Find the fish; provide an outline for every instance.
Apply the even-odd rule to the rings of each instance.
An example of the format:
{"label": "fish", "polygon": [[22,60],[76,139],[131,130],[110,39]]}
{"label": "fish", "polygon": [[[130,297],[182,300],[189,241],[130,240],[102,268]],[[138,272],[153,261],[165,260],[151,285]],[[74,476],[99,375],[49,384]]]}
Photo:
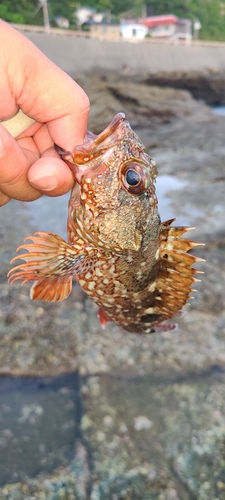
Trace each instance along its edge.
{"label": "fish", "polygon": [[162,223],[159,215],[156,188],[157,167],[155,162],[146,152],[144,145],[131,127],[124,113],[118,113],[104,131],[98,135],[88,132],[84,143],[76,147],[73,152],[57,149],[73,173],[74,183],[69,201],[68,216],[68,242],[52,232],[37,232],[32,236],[27,237],[18,249],[26,252],[18,255],[11,260],[13,264],[20,259],[24,262],[12,267],[8,274],[8,280],[12,283],[21,279],[23,284],[34,280],[30,293],[33,300],[56,302],[66,299],[71,292],[74,278],[84,291],[99,307],[98,315],[103,329],[110,320],[129,332],[139,334],[145,334],[172,329],[176,326],[165,321],[178,315],[190,297],[193,282],[198,281],[194,275],[199,272],[192,266],[201,259],[188,252],[200,244],[182,237],[185,233],[193,228],[180,226],[173,227],[174,218]]}

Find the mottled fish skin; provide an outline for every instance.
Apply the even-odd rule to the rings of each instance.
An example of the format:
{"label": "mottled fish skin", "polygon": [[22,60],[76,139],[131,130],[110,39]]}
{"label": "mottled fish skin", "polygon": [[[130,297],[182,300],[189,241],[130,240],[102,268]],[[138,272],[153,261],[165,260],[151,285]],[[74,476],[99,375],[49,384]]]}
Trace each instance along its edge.
{"label": "mottled fish skin", "polygon": [[172,329],[174,325],[161,324],[165,320],[176,315],[187,302],[196,271],[192,266],[198,259],[187,252],[198,244],[181,237],[189,228],[171,226],[173,219],[162,224],[158,212],[158,204],[155,192],[155,182],[157,174],[156,164],[146,153],[143,144],[131,128],[123,113],[118,113],[110,124],[99,136],[89,133],[84,144],[77,147],[73,153],[61,153],[73,172],[75,181],[69,203],[68,228],[68,244],[52,233],[39,233],[29,238],[34,244],[24,244],[21,248],[30,252],[13,258],[25,260],[25,264],[16,265],[9,273],[9,280],[35,281],[32,290],[32,298],[50,301],[63,300],[71,292],[73,276],[90,298],[100,306],[99,317],[103,326],[109,321],[113,321],[129,332],[139,333],[149,333],[159,330]]}

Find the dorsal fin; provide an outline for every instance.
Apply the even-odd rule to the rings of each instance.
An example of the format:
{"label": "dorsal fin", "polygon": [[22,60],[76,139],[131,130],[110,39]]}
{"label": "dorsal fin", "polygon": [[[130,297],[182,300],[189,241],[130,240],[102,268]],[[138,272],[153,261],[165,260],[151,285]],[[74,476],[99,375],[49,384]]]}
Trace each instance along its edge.
{"label": "dorsal fin", "polygon": [[203,260],[187,252],[193,248],[202,244],[193,241],[181,238],[185,233],[194,228],[184,227],[170,227],[174,219],[162,223],[160,231],[159,246],[156,264],[157,270],[155,279],[142,290],[139,297],[142,308],[135,310],[135,320],[125,327],[129,331],[139,333],[151,333],[155,331],[162,331],[174,329],[175,324],[164,324],[163,322],[171,318],[178,316],[184,306],[190,297],[193,283],[200,280],[195,279],[195,274],[201,272],[192,267],[195,263]]}
{"label": "dorsal fin", "polygon": [[161,315],[160,322],[176,316],[187,302],[192,291],[192,284],[198,280],[194,276],[200,272],[193,267],[194,264],[204,260],[186,252],[192,249],[203,244],[182,238],[183,234],[195,228],[183,227],[171,227],[173,219],[161,224],[159,248],[159,273],[155,281],[155,293],[157,294],[155,303],[159,305],[154,306],[154,313]]}

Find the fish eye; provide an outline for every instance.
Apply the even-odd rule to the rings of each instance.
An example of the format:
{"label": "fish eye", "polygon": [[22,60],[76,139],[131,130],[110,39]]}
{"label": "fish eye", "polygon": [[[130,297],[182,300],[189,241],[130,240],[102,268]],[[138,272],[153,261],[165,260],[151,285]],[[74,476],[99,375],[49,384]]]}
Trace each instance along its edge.
{"label": "fish eye", "polygon": [[145,189],[145,180],[146,176],[145,174],[142,166],[138,164],[130,162],[130,163],[124,165],[120,171],[121,179],[123,186],[129,193],[134,194],[140,195]]}
{"label": "fish eye", "polygon": [[129,169],[126,174],[126,182],[127,182],[129,186],[137,186],[138,183],[139,185],[140,179],[141,181],[139,173],[134,170],[130,169]]}

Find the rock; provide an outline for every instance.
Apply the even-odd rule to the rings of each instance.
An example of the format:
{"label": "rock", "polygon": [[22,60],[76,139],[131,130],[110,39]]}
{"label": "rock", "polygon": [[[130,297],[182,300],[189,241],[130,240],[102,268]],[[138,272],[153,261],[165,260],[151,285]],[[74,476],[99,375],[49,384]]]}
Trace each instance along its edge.
{"label": "rock", "polygon": [[173,119],[188,116],[196,115],[204,110],[204,114],[207,115],[208,108],[202,104],[198,104],[188,91],[179,89],[174,89],[168,86],[163,88],[142,83],[136,83],[125,78],[115,81],[105,77],[104,78],[97,75],[89,75],[78,80],[79,84],[83,87],[89,96],[91,105],[89,124],[89,129],[96,133],[100,133],[110,122],[113,115],[119,111],[123,111],[134,128],[147,127],[149,132],[152,126],[157,126],[161,123],[170,123]]}
{"label": "rock", "polygon": [[205,102],[208,104],[213,106],[225,104],[225,76],[224,72],[209,71],[205,70],[204,72],[193,71],[185,72],[180,71],[170,72],[159,72],[148,76],[144,81],[150,85],[158,85],[161,87],[171,87],[175,89],[186,89],[192,94],[194,98]]}
{"label": "rock", "polygon": [[[47,216],[55,212],[50,197],[40,202],[47,205],[40,219],[29,216],[30,205],[25,208],[18,202],[11,202],[0,210],[1,249],[0,274],[1,278],[0,343],[0,373],[15,376],[53,376],[78,369],[81,377],[79,395],[84,410],[79,410],[78,426],[83,450],[82,458],[77,459],[51,473],[45,470],[37,477],[24,479],[21,483],[2,486],[0,496],[3,500],[49,499],[136,500],[208,500],[224,498],[224,427],[225,312],[225,259],[224,244],[225,190],[224,157],[225,118],[214,115],[208,106],[195,101],[189,92],[171,88],[162,89],[135,81],[126,86],[125,79],[117,81],[95,76],[80,80],[89,93],[92,105],[89,128],[96,132],[101,131],[118,111],[125,111],[152,156],[158,164],[159,175],[157,183],[163,193],[160,208],[163,219],[178,217],[176,224],[186,224],[197,227],[192,234],[192,239],[205,243],[205,247],[200,247],[193,253],[206,260],[196,265],[203,273],[201,283],[196,283],[195,298],[176,321],[179,325],[176,330],[148,336],[138,336],[125,333],[115,325],[109,324],[103,332],[97,317],[97,308],[75,285],[71,297],[59,304],[32,303],[29,298],[29,286],[22,288],[7,283],[6,278],[10,258],[25,236],[38,229],[54,230],[54,221]],[[67,199],[57,199],[61,207],[56,216],[57,228],[61,217],[64,227]],[[3,427],[9,434],[0,435],[0,439],[9,440],[12,430],[8,424]]]}

